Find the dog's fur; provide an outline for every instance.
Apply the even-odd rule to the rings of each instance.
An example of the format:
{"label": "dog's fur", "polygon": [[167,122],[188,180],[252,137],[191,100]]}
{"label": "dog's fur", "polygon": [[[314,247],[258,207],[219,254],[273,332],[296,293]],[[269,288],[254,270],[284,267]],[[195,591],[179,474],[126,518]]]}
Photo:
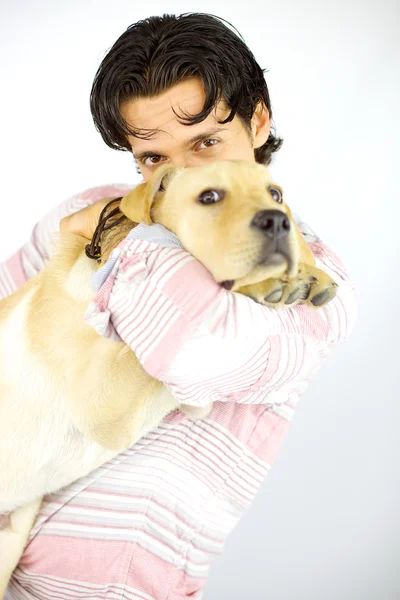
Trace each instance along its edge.
{"label": "dog's fur", "polygon": [[[85,254],[86,239],[70,233],[59,233],[56,249],[47,266],[20,289],[0,302],[0,505],[0,599],[19,559],[40,506],[41,498],[87,474],[126,448],[159,423],[166,414],[178,407],[178,403],[165,387],[145,372],[134,354],[126,344],[101,337],[84,321],[84,314],[94,295],[89,281],[98,265]],[[334,297],[336,284],[323,272],[315,268],[314,256],[297,227],[286,204],[277,202],[271,194],[271,186],[280,189],[263,166],[237,161],[227,161],[190,169],[159,168],[149,183],[139,185],[122,199],[120,208],[127,218],[126,222],[102,238],[103,262],[136,222],[159,222],[176,234],[186,249],[205,265],[217,282],[229,282],[229,288],[252,297],[259,302],[282,309],[302,301],[312,306],[322,305]],[[262,227],[253,225],[255,215],[272,210],[286,213],[291,228],[282,236],[271,233],[271,222],[262,221]],[[203,205],[198,198],[205,190],[216,190],[220,200],[212,204]],[[206,411],[187,408],[189,415],[202,416]]]}

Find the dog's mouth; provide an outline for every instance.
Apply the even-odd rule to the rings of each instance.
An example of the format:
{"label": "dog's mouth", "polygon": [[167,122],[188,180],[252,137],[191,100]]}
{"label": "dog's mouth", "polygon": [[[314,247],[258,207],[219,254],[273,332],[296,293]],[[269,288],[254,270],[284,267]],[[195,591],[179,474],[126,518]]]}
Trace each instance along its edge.
{"label": "dog's mouth", "polygon": [[[286,273],[288,277],[294,277],[295,264],[291,253],[289,250],[287,242],[277,240],[272,243],[270,243],[263,248],[259,260],[255,266],[264,266],[273,270],[282,269],[282,271]],[[221,286],[230,291],[235,284],[235,280],[227,280],[220,282]]]}
{"label": "dog's mouth", "polygon": [[235,280],[226,280],[221,282],[220,283],[221,287],[222,287],[228,290],[231,290],[234,284],[235,284]]}
{"label": "dog's mouth", "polygon": [[268,267],[285,267],[285,270],[288,277],[293,277],[295,274],[296,266],[289,237],[286,237],[282,239],[274,239],[269,241],[262,249],[259,264]]}
{"label": "dog's mouth", "polygon": [[268,267],[286,267],[285,269],[287,272],[289,277],[292,276],[292,272],[294,268],[294,263],[292,255],[287,246],[287,244],[282,244],[276,243],[273,248],[269,247],[262,252],[261,258],[259,264]]}
{"label": "dog's mouth", "polygon": [[289,259],[285,253],[278,251],[269,252],[258,264],[267,267],[279,268],[280,267],[288,269],[289,265]]}

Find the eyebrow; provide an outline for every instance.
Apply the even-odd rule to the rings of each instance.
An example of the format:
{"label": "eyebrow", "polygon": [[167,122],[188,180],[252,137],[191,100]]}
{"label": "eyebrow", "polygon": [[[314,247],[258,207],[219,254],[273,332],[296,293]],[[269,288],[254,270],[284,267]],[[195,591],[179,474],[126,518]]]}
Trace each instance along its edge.
{"label": "eyebrow", "polygon": [[[226,131],[228,128],[214,128],[206,132],[199,134],[188,140],[184,143],[184,147],[186,148],[193,145],[198,142],[211,137],[215,134],[222,131]],[[155,150],[149,151],[145,151],[134,155],[135,160],[142,160],[148,157],[158,155],[162,155],[162,152]]]}

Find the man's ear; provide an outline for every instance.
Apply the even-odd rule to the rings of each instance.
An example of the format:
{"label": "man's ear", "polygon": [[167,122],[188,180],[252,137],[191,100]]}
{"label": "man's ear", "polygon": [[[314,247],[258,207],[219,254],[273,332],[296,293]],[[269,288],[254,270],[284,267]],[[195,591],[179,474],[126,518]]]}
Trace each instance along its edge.
{"label": "man's ear", "polygon": [[151,208],[153,203],[159,192],[161,193],[165,191],[177,170],[176,167],[169,165],[164,165],[157,169],[153,176],[148,182],[140,184],[130,192],[121,200],[119,208],[121,212],[127,216],[132,221],[136,223],[144,222],[148,225],[152,225],[151,212]]}
{"label": "man's ear", "polygon": [[265,104],[260,101],[257,106],[253,114],[251,121],[251,126],[253,138],[253,145],[254,149],[261,147],[268,139],[270,132],[270,119],[269,112]]}

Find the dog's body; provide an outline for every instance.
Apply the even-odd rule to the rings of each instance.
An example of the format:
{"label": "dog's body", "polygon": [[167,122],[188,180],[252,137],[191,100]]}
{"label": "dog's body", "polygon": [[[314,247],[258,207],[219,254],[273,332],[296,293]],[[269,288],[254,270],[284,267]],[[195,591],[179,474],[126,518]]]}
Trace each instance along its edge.
{"label": "dog's body", "polygon": [[[90,277],[97,265],[83,254],[87,241],[72,234],[61,234],[59,248],[65,270],[64,286],[60,284],[61,272],[57,270],[57,260],[51,261],[47,267],[15,293],[0,303],[0,482],[0,514],[12,513],[3,519],[5,527],[0,533],[0,599],[24,548],[28,535],[40,506],[42,496],[65,486],[103,464],[158,424],[167,413],[177,407],[177,403],[164,386],[147,375],[127,346],[101,337],[84,322],[84,313],[94,294],[90,284]],[[98,442],[99,432],[92,437],[85,428],[80,408],[95,412],[106,407],[101,402],[113,404],[115,398],[122,402],[129,400],[133,408],[136,398],[141,400],[122,425],[118,421],[113,424],[121,437],[115,445],[109,435],[105,446]],[[109,381],[113,381],[113,390],[108,390]],[[110,418],[110,412],[103,419]]]}
{"label": "dog's body", "polygon": [[[0,590],[0,599],[22,552],[43,496],[63,487],[88,473],[110,459],[157,425],[166,414],[178,407],[178,403],[165,386],[148,375],[127,345],[101,337],[84,322],[84,314],[94,295],[90,282],[97,265],[85,255],[86,238],[63,232],[59,237],[58,248],[46,268],[0,304],[0,517]],[[176,233],[186,249],[204,263],[217,281],[229,282],[228,287],[253,297],[256,301],[279,307],[305,301],[313,305],[312,300],[325,293],[324,299],[313,304],[324,304],[335,295],[335,284],[326,274],[315,268],[314,258],[285,205],[275,206],[271,197],[272,181],[263,166],[231,162],[216,166],[177,172],[165,169],[149,183],[135,189],[121,201],[120,210],[134,222],[155,220]],[[239,198],[232,192],[238,185],[238,176],[244,181]],[[301,285],[315,289],[311,301]],[[161,184],[169,184],[166,193],[157,194]],[[203,226],[198,228],[200,211],[204,211]],[[224,207],[215,205],[224,199]],[[186,198],[194,200],[193,207]]]}
{"label": "dog's body", "polygon": [[[144,373],[134,354],[122,343],[116,343],[101,337],[84,323],[83,315],[94,294],[90,287],[90,277],[94,265],[82,253],[85,243],[71,238],[71,234],[64,234],[60,247],[62,256],[66,258],[71,249],[67,244],[69,240],[81,254],[77,261],[69,263],[70,277],[65,281],[70,291],[79,289],[79,298],[70,296],[54,275],[54,262],[14,294],[0,303],[0,345],[2,352],[0,363],[0,437],[1,441],[0,472],[0,513],[5,513],[64,486],[89,472],[132,443],[136,434],[138,437],[160,420],[159,410],[152,418],[151,408],[165,405],[166,397],[156,400],[156,394],[164,392],[165,388]],[[143,415],[143,421],[138,414],[130,438],[112,448],[113,442],[108,440],[108,447],[103,446],[94,438],[78,429],[76,424],[80,419],[78,403],[91,396],[89,371],[97,370],[97,364],[107,372],[106,364],[124,356],[125,368],[134,374],[135,387],[130,392],[133,400],[136,391],[140,388],[141,402],[145,402],[147,392],[154,401]],[[85,371],[87,382],[84,394],[76,389],[82,385],[79,371]],[[95,394],[98,400],[102,392],[99,379],[95,379]],[[177,402],[166,404],[167,411],[176,408]],[[62,315],[68,315],[67,322],[63,322]]]}

